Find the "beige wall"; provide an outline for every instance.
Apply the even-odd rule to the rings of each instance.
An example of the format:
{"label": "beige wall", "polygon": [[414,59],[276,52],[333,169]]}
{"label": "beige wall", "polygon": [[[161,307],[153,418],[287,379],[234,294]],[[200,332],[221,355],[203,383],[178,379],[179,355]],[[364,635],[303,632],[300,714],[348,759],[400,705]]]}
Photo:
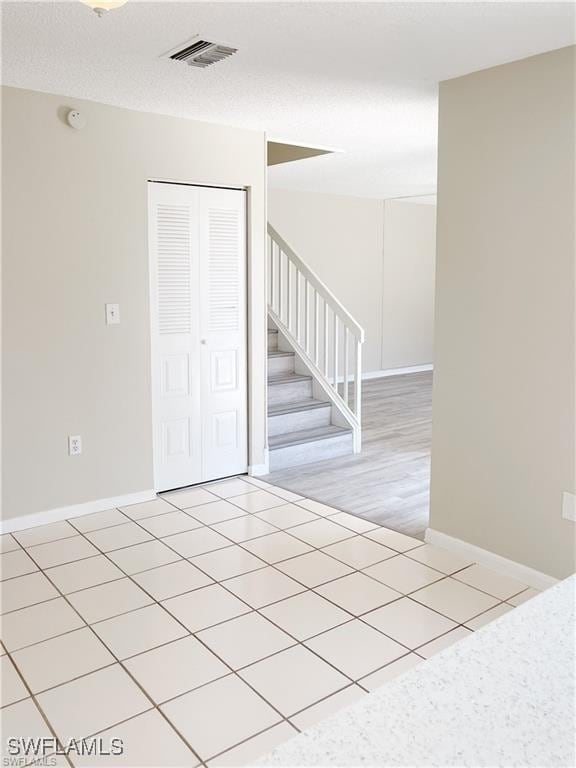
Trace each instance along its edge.
{"label": "beige wall", "polygon": [[384,248],[382,314],[382,369],[391,369],[431,364],[433,360],[433,341],[436,217],[436,206],[399,200],[386,200],[384,211]]}
{"label": "beige wall", "polygon": [[431,324],[433,300],[434,228],[435,206],[364,198],[280,189],[269,189],[268,207],[269,218],[273,226],[311,267],[364,328],[366,336],[363,352],[363,372],[368,373],[393,368],[431,363]]}
{"label": "beige wall", "polygon": [[575,125],[574,102],[575,48],[568,48],[443,82],[440,88],[438,234],[432,470],[431,527],[551,575],[562,578],[574,571],[575,524],[561,518],[561,492],[575,490],[575,437],[574,210]]}
{"label": "beige wall", "polygon": [[[262,133],[125,110],[55,95],[3,88],[3,216],[4,492],[3,519],[153,488],[152,470],[147,231],[147,180],[152,178],[249,187],[249,243],[251,354],[251,465],[264,463],[265,428],[264,381],[265,330],[264,259],[265,235],[265,137]],[[79,108],[87,117],[87,126],[79,132],[67,126],[63,118],[68,107]],[[104,303],[120,303],[121,325],[105,326]],[[76,458],[67,456],[67,435],[81,434],[84,454]]]}

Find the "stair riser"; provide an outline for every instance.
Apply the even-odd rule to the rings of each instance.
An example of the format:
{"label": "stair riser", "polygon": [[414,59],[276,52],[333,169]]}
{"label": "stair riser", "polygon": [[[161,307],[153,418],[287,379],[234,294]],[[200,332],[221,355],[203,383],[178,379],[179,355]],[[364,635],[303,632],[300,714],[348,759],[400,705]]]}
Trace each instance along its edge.
{"label": "stair riser", "polygon": [[311,398],[313,393],[311,380],[302,380],[300,381],[276,384],[268,386],[268,402],[273,405],[292,402],[296,402],[307,398]]}
{"label": "stair riser", "polygon": [[275,357],[268,358],[268,375],[274,375],[284,373],[294,373],[294,355],[289,356]]}
{"label": "stair riser", "polygon": [[293,446],[288,446],[270,451],[269,455],[270,471],[332,459],[353,453],[353,439],[351,433],[334,437]]}
{"label": "stair riser", "polygon": [[270,436],[282,434],[329,425],[331,421],[331,405],[324,407],[284,414],[272,415],[268,416],[268,432]]}
{"label": "stair riser", "polygon": [[277,351],[278,347],[278,333],[272,333],[268,332],[267,339],[268,337],[268,351]]}

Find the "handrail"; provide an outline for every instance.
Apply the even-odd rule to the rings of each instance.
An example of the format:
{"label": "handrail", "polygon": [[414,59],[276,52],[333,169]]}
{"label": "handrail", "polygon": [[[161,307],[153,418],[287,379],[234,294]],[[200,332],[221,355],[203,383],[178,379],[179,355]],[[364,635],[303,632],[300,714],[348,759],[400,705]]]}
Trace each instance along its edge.
{"label": "handrail", "polygon": [[337,313],[342,320],[359,339],[363,344],[366,336],[363,328],[354,318],[316,274],[298,255],[282,236],[268,223],[267,228],[268,234],[272,239],[297,267],[300,271],[331,306],[337,310]]}
{"label": "handrail", "polygon": [[268,308],[269,314],[290,345],[294,348],[302,362],[312,374],[316,385],[327,395],[337,409],[340,419],[352,426],[355,452],[360,451],[361,435],[361,352],[364,339],[364,330],[322,281],[277,232],[272,226],[268,223]]}

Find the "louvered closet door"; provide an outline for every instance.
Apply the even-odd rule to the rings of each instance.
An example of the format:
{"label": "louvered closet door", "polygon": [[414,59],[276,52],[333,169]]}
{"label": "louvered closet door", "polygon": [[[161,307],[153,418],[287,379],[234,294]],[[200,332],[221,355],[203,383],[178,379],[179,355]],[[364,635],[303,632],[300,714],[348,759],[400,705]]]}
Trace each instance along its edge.
{"label": "louvered closet door", "polygon": [[203,438],[202,442],[204,479],[212,479],[245,472],[247,468],[247,427],[246,314],[245,193],[241,191],[205,188],[200,193],[200,280],[202,287],[200,302],[200,317],[202,384],[201,398],[202,402]]}
{"label": "louvered closet door", "polygon": [[150,225],[153,419],[155,488],[163,491],[245,471],[247,462],[246,435],[246,308],[244,192],[168,184],[150,183],[149,187]]}

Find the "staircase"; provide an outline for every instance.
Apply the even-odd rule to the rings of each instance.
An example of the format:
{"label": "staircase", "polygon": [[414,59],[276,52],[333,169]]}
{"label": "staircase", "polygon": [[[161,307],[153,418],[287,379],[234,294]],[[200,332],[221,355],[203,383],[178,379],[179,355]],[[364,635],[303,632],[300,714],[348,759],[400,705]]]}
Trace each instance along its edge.
{"label": "staircase", "polygon": [[268,298],[268,438],[270,471],[311,463],[361,451],[360,407],[361,399],[361,347],[364,337],[363,330],[324,285],[269,224],[268,229],[268,259],[269,275]]}

